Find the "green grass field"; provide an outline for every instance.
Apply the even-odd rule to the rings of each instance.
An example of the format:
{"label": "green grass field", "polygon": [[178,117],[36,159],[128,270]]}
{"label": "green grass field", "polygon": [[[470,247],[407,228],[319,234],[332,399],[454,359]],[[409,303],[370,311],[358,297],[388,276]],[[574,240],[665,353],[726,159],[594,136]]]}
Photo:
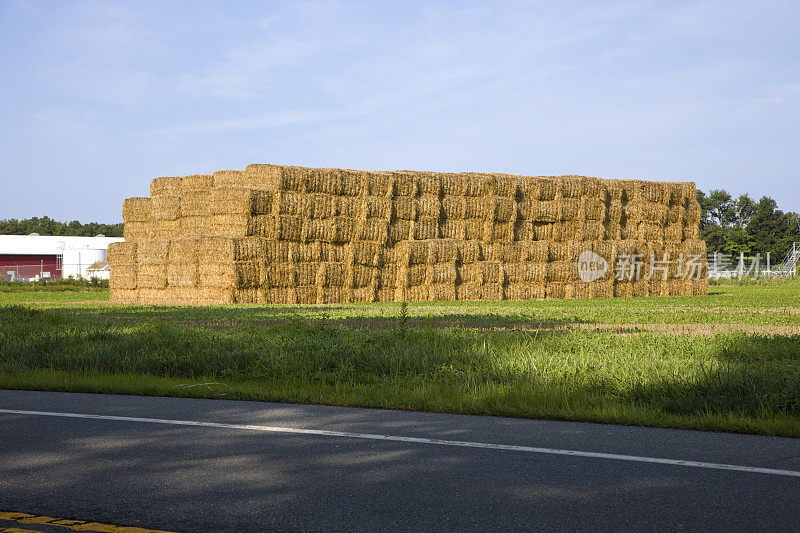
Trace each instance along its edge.
{"label": "green grass field", "polygon": [[712,286],[709,296],[521,302],[464,302],[306,306],[163,307],[109,305],[107,291],[37,292],[0,292],[0,387],[55,390],[230,398],[349,405],[608,422],[746,432],[800,437],[800,280],[786,283]]}

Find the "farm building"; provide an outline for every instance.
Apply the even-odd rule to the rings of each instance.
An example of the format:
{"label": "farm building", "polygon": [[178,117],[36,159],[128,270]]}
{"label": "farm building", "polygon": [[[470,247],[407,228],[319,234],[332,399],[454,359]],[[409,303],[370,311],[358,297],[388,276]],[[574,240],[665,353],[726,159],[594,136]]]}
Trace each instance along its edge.
{"label": "farm building", "polygon": [[112,301],[123,303],[272,303],[295,304],[384,301],[543,299],[707,294],[706,246],[699,238],[700,208],[693,183],[602,179],[579,176],[537,177],[500,174],[366,171],[250,164],[244,171],[219,171],[212,174],[157,178],[150,184],[151,197],[127,199],[123,206],[125,241],[109,248]]}
{"label": "farm building", "polygon": [[76,278],[107,277],[107,273],[99,275],[89,269],[96,263],[106,260],[108,244],[124,241],[122,238],[111,238],[102,236],[90,237],[25,235],[0,235],[0,273],[5,280],[16,280],[57,279],[71,276]]}

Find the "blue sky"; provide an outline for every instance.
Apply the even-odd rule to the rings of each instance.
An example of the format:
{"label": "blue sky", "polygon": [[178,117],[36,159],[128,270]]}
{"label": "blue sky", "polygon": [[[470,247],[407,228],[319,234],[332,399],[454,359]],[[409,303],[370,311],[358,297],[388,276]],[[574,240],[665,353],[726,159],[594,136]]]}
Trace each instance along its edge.
{"label": "blue sky", "polygon": [[800,211],[800,7],[797,1],[441,2],[310,1],[286,2],[151,2],[0,0],[0,117],[0,157],[6,175],[0,197],[0,219],[47,215],[60,220],[119,222],[123,198],[146,195],[152,177],[206,172],[259,162],[368,169],[390,169],[498,171],[533,175],[582,174],[591,176],[695,181],[699,188],[774,196],[782,209]]}

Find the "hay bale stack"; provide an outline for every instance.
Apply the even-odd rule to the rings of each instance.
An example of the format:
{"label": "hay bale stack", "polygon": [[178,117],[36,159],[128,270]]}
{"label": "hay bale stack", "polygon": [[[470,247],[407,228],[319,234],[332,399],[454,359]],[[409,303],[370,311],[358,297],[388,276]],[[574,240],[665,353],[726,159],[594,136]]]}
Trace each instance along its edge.
{"label": "hay bale stack", "polygon": [[[383,172],[252,164],[244,169],[152,180],[150,198],[129,198],[123,205],[126,242],[110,247],[112,299],[117,302],[199,304],[238,303],[322,304],[339,302],[571,298],[707,294],[705,244],[698,240],[700,210],[692,183],[605,180],[581,176],[537,177],[481,173]],[[604,260],[606,269],[587,279],[580,267],[598,268]],[[698,280],[688,278],[687,272],[700,274]]]}

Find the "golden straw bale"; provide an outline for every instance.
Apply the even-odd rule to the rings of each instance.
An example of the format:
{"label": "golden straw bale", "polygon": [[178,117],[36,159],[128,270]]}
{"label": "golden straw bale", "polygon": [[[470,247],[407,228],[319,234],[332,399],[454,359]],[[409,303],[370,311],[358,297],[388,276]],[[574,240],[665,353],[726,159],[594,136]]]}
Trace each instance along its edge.
{"label": "golden straw bale", "polygon": [[563,176],[557,179],[558,189],[558,194],[562,199],[573,198],[578,199],[584,195],[584,178],[579,176]]}
{"label": "golden straw bale", "polygon": [[606,218],[611,221],[619,223],[626,217],[625,207],[621,201],[617,200],[610,200],[607,205]]}
{"label": "golden straw bale", "polygon": [[205,217],[186,217],[180,219],[181,232],[185,232],[186,236],[195,236],[193,231],[202,231],[198,236],[210,236],[243,237],[247,236],[251,234],[256,235],[264,233],[266,230],[260,226],[256,225],[256,221],[250,215],[238,214],[227,214],[223,215],[212,215]]}
{"label": "golden straw bale", "polygon": [[317,304],[329,304],[347,302],[350,300],[350,294],[351,290],[343,287],[321,287],[318,296]]}
{"label": "golden straw bale", "polygon": [[429,287],[429,301],[452,301],[456,300],[456,289],[455,285],[447,283],[435,284]]}
{"label": "golden straw bale", "polygon": [[137,266],[134,262],[133,264],[115,264],[111,267],[110,274],[109,284],[112,291],[119,289],[128,290],[137,288]]}
{"label": "golden straw bale", "polygon": [[694,240],[699,239],[699,226],[695,225],[689,226],[684,226],[683,231],[683,236],[684,240]]}
{"label": "golden straw bale", "polygon": [[471,241],[463,241],[458,243],[458,257],[457,262],[463,264],[471,264],[483,259],[482,247],[479,242]]}
{"label": "golden straw bale", "polygon": [[262,262],[246,261],[238,261],[229,263],[200,263],[198,266],[198,284],[202,287],[237,288],[257,288],[263,285],[264,281],[264,266]]}
{"label": "golden straw bale", "polygon": [[292,190],[281,190],[276,193],[273,214],[278,215],[311,216],[314,218],[327,218],[333,215],[333,196],[322,194],[312,194],[310,195]]}
{"label": "golden straw bale", "polygon": [[505,265],[505,272],[510,284],[518,284],[541,283],[546,281],[547,269],[547,263],[519,263],[515,264]]}
{"label": "golden straw bale", "polygon": [[181,214],[181,196],[156,196],[152,202],[152,214],[153,220],[176,220],[180,218]]}
{"label": "golden straw bale", "polygon": [[534,206],[533,216],[532,219],[536,222],[554,222],[559,219],[559,204],[555,201],[537,201]]}
{"label": "golden straw bale", "polygon": [[482,288],[480,284],[474,283],[464,283],[456,285],[456,299],[469,301],[474,300],[480,300],[482,296]]}
{"label": "golden straw bale", "polygon": [[556,237],[556,224],[553,222],[538,222],[533,224],[534,240],[541,241],[553,241]]}
{"label": "golden straw bale", "polygon": [[391,174],[389,172],[377,171],[372,171],[367,173],[366,174],[364,180],[364,192],[368,195],[373,196],[388,197],[393,191]]}
{"label": "golden straw bale", "polygon": [[532,221],[519,218],[513,224],[513,239],[519,241],[532,241],[536,240],[535,224]]}
{"label": "golden straw bale", "polygon": [[298,269],[295,263],[273,263],[268,265],[264,268],[260,269],[263,273],[264,277],[261,284],[265,287],[271,288],[280,287],[292,287],[298,284],[297,274]]}
{"label": "golden straw bale", "polygon": [[181,193],[181,183],[183,179],[182,177],[160,177],[152,180],[150,186],[150,193],[151,197],[155,197],[163,195],[176,195]]}
{"label": "golden straw bale", "polygon": [[583,229],[581,237],[583,241],[598,241],[606,239],[606,226],[602,222],[596,221],[586,221],[583,225]]}
{"label": "golden straw bale", "polygon": [[361,216],[362,212],[362,197],[334,196],[334,201],[333,205],[334,209],[334,216],[341,216],[351,218],[357,218]]}
{"label": "golden straw bale", "polygon": [[605,240],[593,242],[591,247],[592,251],[607,261],[609,265],[614,265],[616,261],[617,251],[617,245],[616,241]]}
{"label": "golden straw bale", "polygon": [[439,229],[442,239],[464,240],[465,236],[465,226],[466,224],[464,220],[441,219],[439,222]]}
{"label": "golden straw bale", "polygon": [[[266,293],[264,290],[257,288],[238,288],[233,290],[233,297],[234,303],[241,304],[253,304],[266,303]],[[287,301],[283,297],[280,302],[272,302],[275,303],[294,303]]]}
{"label": "golden straw bale", "polygon": [[483,184],[486,179],[486,175],[475,173],[461,173],[460,176],[462,176],[464,180],[464,196],[469,197],[473,197],[484,196],[483,192],[485,188]]}
{"label": "golden straw bale", "polygon": [[621,227],[620,239],[625,241],[630,240],[635,240],[640,237],[639,224],[637,223],[629,223]]}
{"label": "golden straw bale", "polygon": [[429,265],[429,278],[428,283],[441,284],[455,284],[457,280],[457,273],[456,264],[454,263],[438,263]]}
{"label": "golden straw bale", "polygon": [[367,266],[378,266],[381,254],[384,248],[381,244],[372,242],[354,242],[352,245],[352,263]]}
{"label": "golden straw bale", "polygon": [[591,291],[592,297],[607,298],[614,297],[614,282],[613,277],[612,279],[602,280],[598,280],[591,283]]}
{"label": "golden straw bale", "polygon": [[515,232],[515,221],[510,221],[506,223],[495,223],[491,221],[487,221],[484,230],[484,236],[487,237],[490,242],[511,242],[514,240]]}
{"label": "golden straw bale", "polygon": [[556,197],[559,185],[558,183],[558,179],[554,178],[535,178],[537,181],[537,185],[536,189],[538,193],[538,200],[545,201],[553,201]]}
{"label": "golden straw bale", "polygon": [[697,280],[691,280],[691,295],[708,295],[709,283],[707,276],[701,279]]}
{"label": "golden straw bale", "polygon": [[209,190],[198,190],[196,191],[188,191],[182,194],[180,198],[180,208],[179,212],[181,217],[194,216],[207,216],[211,214],[210,207],[210,201],[211,195]]}
{"label": "golden straw bale", "polygon": [[625,186],[623,180],[613,179],[603,180],[604,187],[607,193],[608,197],[612,201],[620,201],[624,195]]}
{"label": "golden straw bale", "polygon": [[545,286],[545,299],[564,299],[565,295],[565,282],[548,281]]}
{"label": "golden straw bale", "polygon": [[360,265],[356,264],[357,265],[351,265],[352,279],[352,286],[355,288],[361,288],[371,286],[373,285],[377,274],[377,267]]}
{"label": "golden straw bale", "polygon": [[438,196],[430,194],[423,194],[417,198],[416,212],[418,217],[431,219],[432,218],[438,219],[442,213],[442,204]]}
{"label": "golden straw bale", "polygon": [[467,202],[466,197],[446,196],[441,199],[441,214],[443,218],[454,220],[460,220],[466,218]]}
{"label": "golden straw bale", "polygon": [[564,299],[582,299],[591,298],[592,296],[591,284],[578,281],[576,281],[564,284]]}
{"label": "golden straw bale", "polygon": [[585,218],[581,208],[582,203],[580,198],[561,198],[555,202],[557,210],[557,219],[563,221],[571,221]]}
{"label": "golden straw bale", "polygon": [[152,239],[154,235],[153,228],[153,224],[150,222],[126,222],[124,225],[124,237],[126,241],[133,242]]}
{"label": "golden straw bale", "polygon": [[441,193],[441,178],[439,174],[430,172],[421,172],[417,174],[417,195],[432,195],[438,198]]}
{"label": "golden straw bale", "polygon": [[645,297],[650,296],[650,282],[645,279],[641,279],[637,281],[635,279],[632,283],[632,292],[633,296],[640,297]]}
{"label": "golden straw bale", "polygon": [[683,238],[684,230],[684,225],[681,223],[670,223],[672,224],[667,224],[664,230],[664,238],[665,242],[672,243],[678,243],[682,242]]}
{"label": "golden straw bale", "polygon": [[137,264],[142,265],[163,265],[167,262],[167,258],[170,244],[169,240],[158,239],[160,240],[149,240],[139,242],[137,246]]}
{"label": "golden straw bale", "polygon": [[180,218],[175,220],[161,220],[157,221],[152,224],[153,232],[153,239],[169,239],[174,237],[180,233]]}
{"label": "golden straw bale", "polygon": [[701,207],[696,199],[688,200],[685,206],[685,220],[687,225],[694,226],[698,225],[700,221],[701,215]]}
{"label": "golden straw bale", "polygon": [[368,241],[381,244],[385,244],[388,238],[389,222],[384,219],[369,219],[359,221],[356,227],[355,239],[363,241]]}
{"label": "golden straw bale", "polygon": [[690,239],[683,243],[688,255],[695,255],[705,259],[707,255],[707,249],[706,242],[702,240],[694,239]]}
{"label": "golden straw bale", "polygon": [[114,242],[109,244],[107,251],[107,260],[112,266],[123,265],[135,265],[137,262],[137,244],[134,242]]}
{"label": "golden straw bale", "polygon": [[614,285],[614,297],[633,297],[633,283],[629,281],[622,282],[618,281]]}
{"label": "golden straw bale", "polygon": [[415,265],[409,265],[405,271],[405,276],[409,286],[417,286],[427,284],[428,264],[417,264]]}
{"label": "golden straw bale", "polygon": [[651,280],[650,283],[649,296],[670,296],[670,285],[669,281],[658,279],[660,280]]}
{"label": "golden straw bale", "polygon": [[[274,191],[283,190],[300,190],[300,175],[291,171],[285,172],[286,168],[278,165],[256,164],[247,165],[240,178],[240,182],[234,183],[232,178],[224,182],[227,184],[266,189]],[[215,173],[215,184],[218,176]]]}
{"label": "golden straw bale", "polygon": [[171,264],[176,263],[195,263],[200,259],[198,255],[200,240],[189,238],[170,240],[168,246],[167,262]]}
{"label": "golden straw bale", "polygon": [[692,295],[692,282],[688,280],[678,279],[673,279],[669,281],[670,296],[688,296]]}
{"label": "golden straw bale", "polygon": [[355,170],[343,169],[339,171],[341,178],[341,194],[345,196],[360,196],[364,191],[367,184],[367,172]]}
{"label": "golden straw bale", "polygon": [[397,290],[394,286],[390,287],[379,288],[376,293],[376,301],[381,302],[388,302],[399,301],[396,297]]}
{"label": "golden straw bale", "polygon": [[392,202],[390,198],[379,196],[366,196],[364,200],[364,210],[363,215],[368,218],[381,219],[390,219],[392,212]]}
{"label": "golden straw bale", "polygon": [[146,222],[151,221],[153,217],[152,212],[152,198],[127,198],[123,203],[122,215],[125,223],[134,222]]}
{"label": "golden straw bale", "polygon": [[180,185],[180,190],[184,192],[192,191],[207,190],[214,188],[214,178],[212,174],[196,174],[194,175],[188,175],[181,178]]}
{"label": "golden straw bale", "polygon": [[[517,300],[517,301],[538,299],[533,287],[528,284],[510,284],[505,287],[505,297],[509,300]],[[540,298],[544,298],[544,294],[542,291]]]}
{"label": "golden straw bale", "polygon": [[354,288],[352,298],[349,300],[352,302],[372,302],[377,301],[377,290],[373,287],[367,286],[367,287]]}
{"label": "golden straw bale", "polygon": [[668,208],[667,221],[670,224],[682,224],[685,222],[686,210],[682,205],[676,204],[677,205],[672,205]]}
{"label": "golden straw bale", "polygon": [[406,171],[393,172],[394,184],[393,192],[394,196],[413,196],[417,194],[417,189],[418,181],[416,178],[415,173]]}
{"label": "golden straw bale", "polygon": [[492,215],[493,220],[497,222],[505,223],[516,219],[518,210],[517,208],[517,204],[514,198],[495,197],[493,200]]}
{"label": "golden straw bale", "polygon": [[660,204],[664,204],[664,197],[667,190],[666,184],[659,182],[644,181],[640,183],[640,189],[642,197],[645,201]]}
{"label": "golden straw bale", "polygon": [[458,261],[460,254],[459,247],[461,243],[453,240],[439,239],[426,242],[427,250],[427,263],[449,263]]}
{"label": "golden straw bale", "polygon": [[209,201],[208,212],[211,214],[267,214],[271,212],[273,201],[273,193],[269,191],[260,190],[241,187],[226,187],[212,189],[209,193]]}
{"label": "golden straw bale", "polygon": [[407,296],[407,301],[415,301],[419,302],[424,301],[430,301],[430,291],[428,285],[420,285],[418,286],[413,286],[404,291]]}
{"label": "golden straw bale", "polygon": [[110,302],[117,304],[133,304],[138,303],[138,289],[126,289],[118,287],[114,287],[112,282],[112,288],[110,298]]}
{"label": "golden straw bale", "polygon": [[419,218],[414,224],[413,231],[414,239],[419,240],[438,239],[439,219],[435,218]]}
{"label": "golden straw bale", "polygon": [[312,304],[316,304],[317,300],[317,295],[318,289],[316,285],[307,285],[295,287],[295,291],[296,303],[305,305]]}
{"label": "golden straw bale", "polygon": [[392,204],[393,210],[392,215],[392,219],[403,220],[414,220],[417,215],[417,202],[413,197],[407,196],[397,196],[392,199]]}
{"label": "golden straw bale", "polygon": [[318,265],[315,263],[309,262],[295,263],[296,271],[296,283],[298,286],[311,285],[315,284],[317,279]]}
{"label": "golden straw bale", "polygon": [[266,247],[266,241],[262,239],[253,237],[242,238],[220,237],[205,237],[200,239],[199,256],[201,261],[206,262],[223,264],[252,261],[257,262],[263,262],[265,259]]}
{"label": "golden straw bale", "polygon": [[566,221],[556,222],[554,225],[554,240],[557,242],[565,242],[577,240],[578,241],[583,240],[583,231],[585,223],[581,221],[576,221]]}
{"label": "golden straw bale", "polygon": [[458,274],[462,282],[467,283],[487,284],[488,283],[500,283],[503,273],[500,263],[487,261],[479,261],[472,264],[461,264]]}
{"label": "golden straw bale", "polygon": [[582,215],[580,218],[584,218],[590,221],[604,221],[606,214],[606,207],[604,202],[596,198],[585,197],[581,199],[581,204],[580,208]]}
{"label": "golden straw bale", "polygon": [[466,196],[467,180],[464,175],[449,173],[439,175],[443,194],[447,197],[457,198]]}
{"label": "golden straw bale", "polygon": [[496,188],[494,194],[499,197],[513,200],[520,194],[519,181],[519,176],[511,175],[501,174],[496,176],[496,180],[495,184]]}
{"label": "golden straw bale", "polygon": [[663,225],[650,222],[643,222],[639,224],[639,239],[642,240],[663,243],[665,236],[665,229]]}
{"label": "golden straw bale", "polygon": [[166,287],[167,283],[166,268],[164,264],[139,264],[137,268],[137,284],[138,288],[157,289],[162,289]]}
{"label": "golden straw bale", "polygon": [[488,243],[483,246],[486,261],[496,261],[502,263],[515,263],[520,261],[520,249],[515,245],[518,243],[500,242],[493,243]]}
{"label": "golden straw bale", "polygon": [[197,263],[175,263],[169,262],[166,267],[167,277],[167,285],[171,287],[195,287],[198,283],[198,268]]}
{"label": "golden straw bale", "polygon": [[324,262],[326,263],[320,263],[317,274],[317,284],[323,287],[341,287],[345,286],[347,269],[345,263]]}
{"label": "golden straw bale", "polygon": [[484,220],[480,219],[468,219],[464,221],[464,240],[482,240],[484,237]]}
{"label": "golden straw bale", "polygon": [[255,185],[263,185],[256,182],[252,177],[246,176],[244,171],[240,170],[220,170],[213,173],[214,188],[229,187],[251,187]]}
{"label": "golden straw bale", "polygon": [[577,263],[570,261],[547,262],[547,281],[564,282],[574,281],[578,279]]}

